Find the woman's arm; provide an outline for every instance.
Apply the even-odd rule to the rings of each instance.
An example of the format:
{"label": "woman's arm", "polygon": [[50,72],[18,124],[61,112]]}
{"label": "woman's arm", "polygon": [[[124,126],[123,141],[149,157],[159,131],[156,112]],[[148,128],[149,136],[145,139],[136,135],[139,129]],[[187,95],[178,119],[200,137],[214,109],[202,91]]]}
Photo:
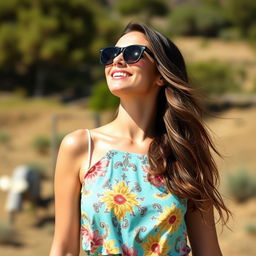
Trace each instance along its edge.
{"label": "woman's arm", "polygon": [[186,220],[188,235],[190,243],[192,250],[192,256],[222,256],[218,241],[216,230],[213,210],[213,206],[209,206],[203,214],[204,220],[203,220],[202,216],[198,210],[193,211],[188,208],[188,212],[186,214]]}
{"label": "woman's arm", "polygon": [[78,130],[65,136],[61,144],[58,155],[55,174],[54,188],[55,192],[55,229],[54,236],[49,256],[78,256],[80,248],[80,193],[81,185],[79,177],[79,172],[82,158],[86,149],[87,137],[83,130]]}

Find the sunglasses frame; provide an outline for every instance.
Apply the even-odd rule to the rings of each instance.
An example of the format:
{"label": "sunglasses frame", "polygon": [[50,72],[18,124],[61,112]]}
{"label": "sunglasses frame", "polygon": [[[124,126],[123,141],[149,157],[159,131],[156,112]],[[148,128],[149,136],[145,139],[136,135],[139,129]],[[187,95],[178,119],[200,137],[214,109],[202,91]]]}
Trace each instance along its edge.
{"label": "sunglasses frame", "polygon": [[[115,58],[122,53],[123,53],[123,60],[128,64],[133,64],[137,62],[142,58],[144,51],[145,51],[153,58],[154,58],[154,54],[152,52],[148,47],[143,45],[139,45],[135,44],[136,45],[131,45],[124,47],[110,46],[103,48],[100,49],[100,63],[105,66],[110,65],[113,63],[114,59]],[[126,49],[130,47],[135,47],[133,46],[139,47],[140,51],[140,54],[136,60],[137,61],[126,61],[125,58],[126,55],[125,54]],[[107,63],[107,64],[102,61],[102,54],[106,49],[110,49],[111,48],[117,50],[116,54],[110,63]]]}

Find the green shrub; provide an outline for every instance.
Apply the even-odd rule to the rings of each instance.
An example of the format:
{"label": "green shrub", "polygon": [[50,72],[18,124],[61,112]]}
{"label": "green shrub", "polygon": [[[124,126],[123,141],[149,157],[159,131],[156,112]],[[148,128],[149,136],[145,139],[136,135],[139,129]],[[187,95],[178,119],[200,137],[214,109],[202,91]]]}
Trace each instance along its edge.
{"label": "green shrub", "polygon": [[256,181],[255,177],[251,177],[246,170],[242,169],[238,170],[236,173],[228,175],[227,180],[227,189],[229,194],[238,202],[243,202],[251,198],[256,196]]}
{"label": "green shrub", "polygon": [[11,139],[11,136],[9,132],[7,131],[2,131],[4,130],[0,131],[0,144],[4,144],[5,145],[9,143]]}
{"label": "green shrub", "polygon": [[67,133],[62,133],[64,134],[58,134],[56,140],[56,144],[59,149],[59,147],[62,141],[66,134]]}
{"label": "green shrub", "polygon": [[205,49],[206,48],[210,47],[209,46],[210,40],[207,38],[202,38],[201,42],[200,43],[200,47]]}
{"label": "green shrub", "polygon": [[192,35],[196,34],[196,28],[194,10],[197,9],[190,5],[183,5],[174,9],[170,16],[170,34],[185,35]]}
{"label": "green shrub", "polygon": [[226,22],[221,10],[222,9],[217,8],[209,7],[211,6],[202,5],[195,10],[197,10],[195,14],[196,16],[196,20],[195,18],[196,24],[197,32],[199,35],[210,36],[217,36],[220,30],[220,29],[224,27]]}
{"label": "green shrub", "polygon": [[118,12],[124,15],[132,15],[136,14],[145,13],[150,16],[163,16],[167,14],[168,12],[168,6],[167,6],[165,1],[157,0],[139,0],[141,1],[133,0],[128,0],[130,1],[124,0],[119,0],[121,1],[117,1],[116,8]]}
{"label": "green shrub", "polygon": [[184,4],[174,9],[170,16],[171,34],[175,34],[188,36],[192,35],[214,36],[218,35],[220,29],[226,26],[226,20],[223,14],[221,9],[217,6],[209,6],[205,4],[195,4],[187,3],[189,4]]}
{"label": "green shrub", "polygon": [[218,37],[222,39],[227,41],[238,40],[242,38],[242,32],[240,28],[238,27],[231,27],[229,28],[225,28],[221,30],[220,31],[218,35]]}
{"label": "green shrub", "polygon": [[248,36],[250,41],[254,42],[255,45],[256,37],[256,22],[255,24],[251,26],[248,32]]}
{"label": "green shrub", "polygon": [[217,95],[222,94],[228,92],[237,92],[241,91],[239,83],[244,76],[243,70],[234,69],[229,65],[225,63],[216,60],[212,60],[212,61],[192,63],[188,65],[188,72],[192,80],[193,86],[197,88],[201,91],[206,94],[212,94]]}
{"label": "green shrub", "polygon": [[225,8],[225,13],[227,18],[231,24],[235,26],[240,27],[244,35],[247,35],[248,31],[249,28],[254,24],[255,24],[256,1],[252,0],[229,0],[224,4]]}
{"label": "green shrub", "polygon": [[111,94],[105,81],[102,81],[100,82],[94,86],[91,96],[89,100],[89,108],[97,112],[104,111],[102,110],[109,109],[113,109],[117,107],[119,103],[119,98]]}
{"label": "green shrub", "polygon": [[97,35],[97,40],[94,40],[90,48],[90,51],[94,59],[98,61],[99,53],[99,49],[107,46],[108,45],[112,45],[114,39],[119,37],[123,29],[123,27],[121,23],[117,23],[116,20],[112,19],[108,16],[106,17],[105,13],[103,9],[98,9],[97,12],[100,12],[97,15],[102,18],[98,19],[100,18],[95,19],[96,24],[97,28],[97,32],[98,36]]}
{"label": "green shrub", "polygon": [[256,235],[256,225],[254,224],[247,224],[245,227],[246,232],[252,235]]}
{"label": "green shrub", "polygon": [[16,243],[17,241],[17,234],[13,227],[5,223],[1,222],[0,223],[0,244],[9,244]]}
{"label": "green shrub", "polygon": [[49,137],[48,137],[44,135],[38,135],[33,141],[33,145],[36,150],[40,153],[45,154],[49,152],[50,145],[50,141]]}
{"label": "green shrub", "polygon": [[24,98],[28,96],[28,93],[26,88],[18,87],[16,89],[15,87],[14,94],[15,96],[19,98]]}

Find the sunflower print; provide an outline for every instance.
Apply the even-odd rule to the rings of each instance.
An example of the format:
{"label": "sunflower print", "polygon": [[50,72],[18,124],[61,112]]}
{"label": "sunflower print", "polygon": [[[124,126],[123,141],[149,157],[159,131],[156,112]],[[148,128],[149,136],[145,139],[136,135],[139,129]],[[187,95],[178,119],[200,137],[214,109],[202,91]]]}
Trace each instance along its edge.
{"label": "sunflower print", "polygon": [[133,213],[133,207],[139,204],[139,203],[136,199],[137,195],[134,193],[129,193],[129,187],[124,183],[126,182],[122,181],[121,182],[115,185],[113,190],[106,191],[104,196],[101,200],[105,203],[108,210],[113,210],[114,214],[120,222],[123,218],[124,218],[127,212],[132,213]]}
{"label": "sunflower print", "polygon": [[162,230],[172,233],[177,231],[179,227],[182,222],[182,215],[181,210],[174,205],[170,206],[172,207],[165,206],[164,208],[164,212],[158,217],[157,216],[158,223],[155,225],[158,226]]}
{"label": "sunflower print", "polygon": [[142,244],[143,251],[145,256],[158,256],[167,255],[167,254],[171,247],[172,246],[168,245],[168,240],[163,238],[158,232],[156,235],[152,236],[148,236],[147,240]]}
{"label": "sunflower print", "polygon": [[[187,208],[187,199],[183,199],[170,192],[160,176],[148,176],[149,167],[147,155],[141,154],[136,154],[114,150],[110,150],[103,158],[91,167],[91,171],[87,172],[83,186],[81,197],[81,228],[82,248],[89,255],[101,256],[105,255],[142,256],[182,256],[189,255],[190,249],[187,243],[186,225],[184,218]],[[132,165],[126,164],[127,168],[120,164],[124,162],[127,158]]]}
{"label": "sunflower print", "polygon": [[115,240],[109,240],[104,242],[104,246],[106,250],[107,253],[110,254],[116,254],[121,253],[119,249],[115,247],[114,248]]}

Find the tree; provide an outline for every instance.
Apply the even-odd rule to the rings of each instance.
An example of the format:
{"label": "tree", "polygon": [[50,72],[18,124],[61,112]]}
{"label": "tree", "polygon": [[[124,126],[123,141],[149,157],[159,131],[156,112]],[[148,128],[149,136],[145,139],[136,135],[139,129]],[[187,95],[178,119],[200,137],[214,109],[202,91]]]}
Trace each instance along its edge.
{"label": "tree", "polygon": [[163,16],[167,14],[169,10],[165,0],[139,0],[141,1],[133,0],[128,0],[130,1],[124,0],[119,0],[121,1],[117,1],[116,7],[117,11],[123,15],[140,15],[144,18],[145,22],[150,23],[150,19],[154,16]]}
{"label": "tree", "polygon": [[246,36],[250,28],[256,24],[255,13],[256,15],[256,1],[252,0],[228,0],[226,3],[226,13],[231,23],[241,28],[242,31]]}
{"label": "tree", "polygon": [[[35,92],[38,94],[43,94],[46,81],[46,73],[51,72],[56,69],[60,68],[89,67],[89,63],[94,61],[95,56],[92,52],[93,45],[98,34],[95,12],[101,1],[97,0],[92,2],[88,0],[36,0],[32,1],[28,0],[9,0],[7,1],[0,1],[0,68],[3,70],[14,70],[22,74],[31,76],[35,73],[34,80],[36,84]],[[32,91],[33,84],[30,88]],[[90,80],[89,76],[86,80]]]}
{"label": "tree", "polygon": [[170,32],[171,34],[190,35],[194,36],[195,35],[201,35],[205,36],[210,37],[218,35],[219,31],[225,26],[227,22],[220,7],[216,5],[212,1],[212,3],[203,4],[195,3],[189,3],[181,5],[174,9],[170,16],[171,29]]}

